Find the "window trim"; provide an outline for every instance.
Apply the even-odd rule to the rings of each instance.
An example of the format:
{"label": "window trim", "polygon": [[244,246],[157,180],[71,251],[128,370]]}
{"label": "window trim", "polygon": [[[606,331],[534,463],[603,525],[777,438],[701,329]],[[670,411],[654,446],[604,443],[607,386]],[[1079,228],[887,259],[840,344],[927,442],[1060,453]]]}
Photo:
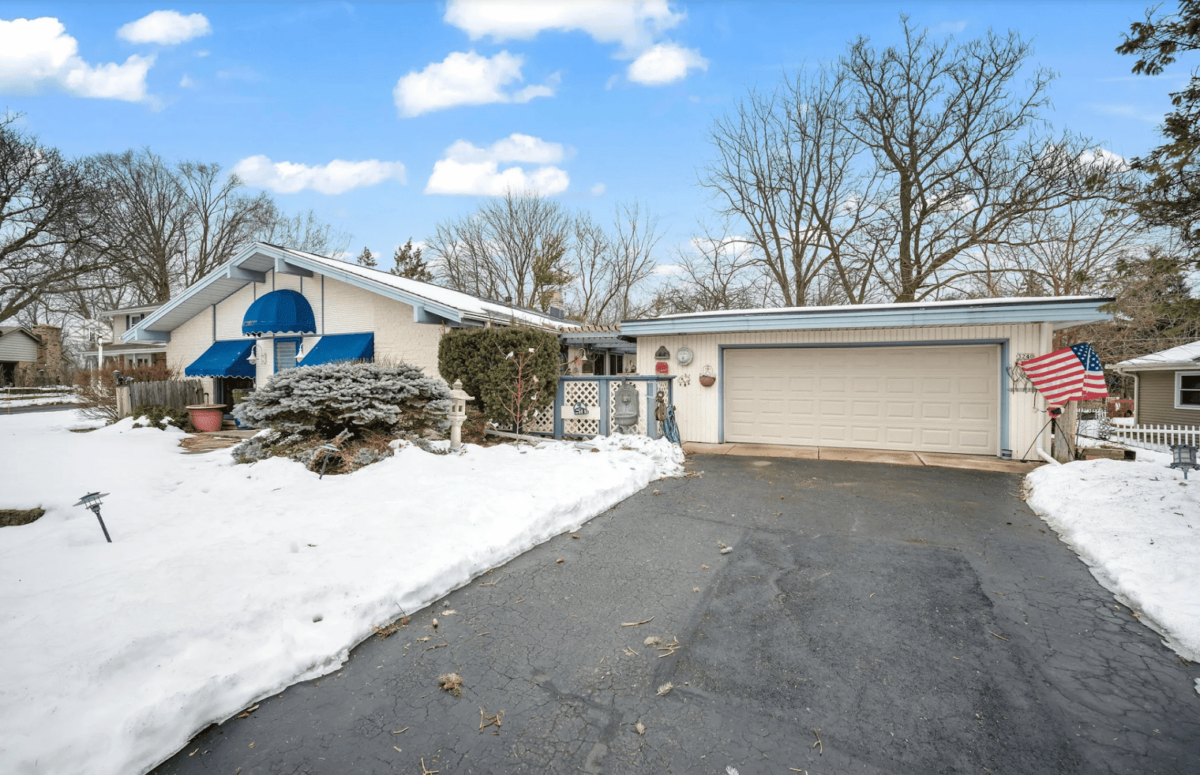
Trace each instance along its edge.
{"label": "window trim", "polygon": [[1193,370],[1191,371],[1176,371],[1174,374],[1174,387],[1173,396],[1175,409],[1182,410],[1200,411],[1200,404],[1183,404],[1181,401],[1182,381],[1182,377],[1187,376],[1191,376],[1200,377],[1200,371]]}

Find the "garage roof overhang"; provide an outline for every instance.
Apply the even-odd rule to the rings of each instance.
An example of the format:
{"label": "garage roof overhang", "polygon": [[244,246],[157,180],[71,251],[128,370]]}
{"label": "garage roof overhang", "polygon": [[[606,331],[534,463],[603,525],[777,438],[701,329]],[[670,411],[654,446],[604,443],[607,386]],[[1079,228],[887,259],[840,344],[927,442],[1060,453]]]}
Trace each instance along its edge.
{"label": "garage roof overhang", "polygon": [[1055,330],[1112,319],[1111,313],[1101,311],[1100,307],[1115,300],[1108,297],[1057,297],[1053,298],[993,299],[941,302],[928,302],[723,311],[685,314],[625,321],[621,325],[622,335],[633,336],[796,330],[953,326],[1037,323],[1051,323]]}

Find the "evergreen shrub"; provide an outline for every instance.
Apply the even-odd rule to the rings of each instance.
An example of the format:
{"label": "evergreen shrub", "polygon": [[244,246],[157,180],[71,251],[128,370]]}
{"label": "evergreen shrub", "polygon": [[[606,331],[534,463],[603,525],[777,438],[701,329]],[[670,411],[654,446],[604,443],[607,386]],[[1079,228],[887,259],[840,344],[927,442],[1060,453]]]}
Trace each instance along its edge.
{"label": "evergreen shrub", "polygon": [[529,401],[522,402],[526,418],[533,411],[550,407],[553,403],[560,367],[558,335],[553,332],[525,327],[512,326],[504,328],[475,328],[450,330],[442,337],[439,347],[439,373],[449,384],[461,379],[465,391],[475,398],[475,402],[488,420],[505,423],[511,420],[504,405],[510,404],[516,387],[519,363],[515,355],[526,354],[523,372],[529,387],[533,387]]}

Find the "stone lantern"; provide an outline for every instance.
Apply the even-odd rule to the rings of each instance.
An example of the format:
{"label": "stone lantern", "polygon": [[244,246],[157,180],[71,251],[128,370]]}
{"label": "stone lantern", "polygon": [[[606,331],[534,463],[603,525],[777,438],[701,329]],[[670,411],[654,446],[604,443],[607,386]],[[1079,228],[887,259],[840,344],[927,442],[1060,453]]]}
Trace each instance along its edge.
{"label": "stone lantern", "polygon": [[475,400],[464,391],[460,380],[456,380],[452,387],[451,393],[452,403],[449,418],[451,422],[451,450],[458,451],[461,447],[461,428],[466,419],[466,402]]}

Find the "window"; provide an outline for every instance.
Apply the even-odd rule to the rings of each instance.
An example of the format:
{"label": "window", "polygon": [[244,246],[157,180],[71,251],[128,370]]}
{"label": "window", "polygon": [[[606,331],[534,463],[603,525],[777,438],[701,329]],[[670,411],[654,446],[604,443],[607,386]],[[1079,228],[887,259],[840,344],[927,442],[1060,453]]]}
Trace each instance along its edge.
{"label": "window", "polygon": [[275,372],[285,369],[295,368],[297,365],[297,357],[298,351],[301,341],[298,337],[293,339],[275,339]]}
{"label": "window", "polygon": [[1200,410],[1200,371],[1175,372],[1175,409],[1187,409]]}
{"label": "window", "polygon": [[137,314],[135,315],[126,315],[126,331],[136,325],[145,318],[145,314]]}

